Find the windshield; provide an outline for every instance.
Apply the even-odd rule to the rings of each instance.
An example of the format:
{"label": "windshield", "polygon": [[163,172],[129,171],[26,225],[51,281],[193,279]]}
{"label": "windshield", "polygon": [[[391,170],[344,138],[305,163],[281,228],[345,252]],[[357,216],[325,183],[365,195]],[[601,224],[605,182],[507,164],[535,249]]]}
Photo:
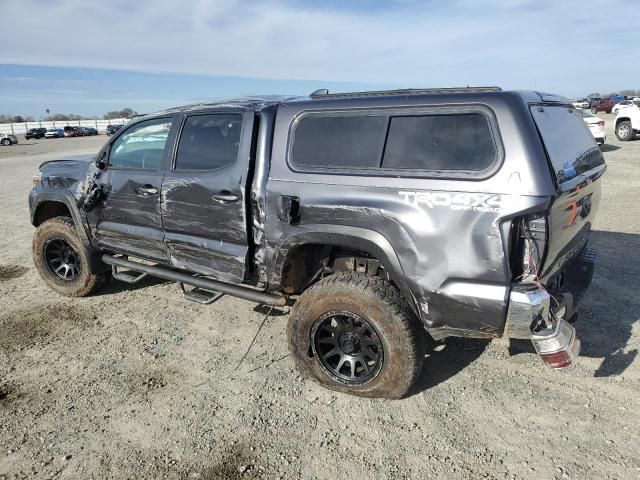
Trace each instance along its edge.
{"label": "windshield", "polygon": [[548,106],[531,106],[530,110],[537,126],[555,173],[558,183],[562,183],[598,166],[604,164],[604,158],[593,137],[581,118],[576,109],[565,106]]}

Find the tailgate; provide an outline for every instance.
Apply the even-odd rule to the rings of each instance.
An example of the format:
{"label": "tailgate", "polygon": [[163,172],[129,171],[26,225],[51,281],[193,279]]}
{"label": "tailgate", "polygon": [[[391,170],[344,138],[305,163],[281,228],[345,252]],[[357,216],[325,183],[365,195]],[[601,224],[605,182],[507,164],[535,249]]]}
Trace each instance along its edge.
{"label": "tailgate", "polygon": [[558,195],[551,206],[548,218],[547,251],[540,277],[544,280],[548,279],[563,268],[572,259],[578,254],[587,242],[600,200],[601,177],[606,168],[602,154],[595,141],[581,117],[572,107],[557,105],[532,105],[530,110],[537,126],[548,156],[549,164],[558,187]]}

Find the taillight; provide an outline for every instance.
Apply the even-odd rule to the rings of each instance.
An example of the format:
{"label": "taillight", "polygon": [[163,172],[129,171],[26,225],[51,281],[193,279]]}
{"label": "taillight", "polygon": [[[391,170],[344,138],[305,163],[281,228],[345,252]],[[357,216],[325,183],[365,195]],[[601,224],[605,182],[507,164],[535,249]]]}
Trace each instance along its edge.
{"label": "taillight", "polygon": [[520,282],[535,281],[538,277],[541,270],[546,248],[547,240],[547,217],[543,214],[533,214],[522,217],[514,222],[515,226],[515,230],[512,241],[511,264],[513,276],[513,281]]}
{"label": "taillight", "polygon": [[604,127],[605,123],[602,119],[601,121],[597,122],[597,125],[601,127]]}
{"label": "taillight", "polygon": [[567,367],[572,364],[579,355],[581,345],[575,331],[574,327],[564,320],[560,319],[557,322],[555,327],[552,332],[540,332],[533,335],[532,342],[537,352],[545,364],[555,369]]}

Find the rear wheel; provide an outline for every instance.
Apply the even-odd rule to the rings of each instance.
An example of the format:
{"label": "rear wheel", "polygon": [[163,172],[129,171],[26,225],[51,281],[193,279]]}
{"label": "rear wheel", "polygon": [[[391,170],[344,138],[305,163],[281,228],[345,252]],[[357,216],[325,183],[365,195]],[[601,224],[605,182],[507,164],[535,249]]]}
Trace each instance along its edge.
{"label": "rear wheel", "polygon": [[0,142],[3,146],[7,146],[11,145],[11,141],[7,138],[3,139]]}
{"label": "rear wheel", "polygon": [[383,279],[355,273],[341,273],[324,278],[302,294],[292,310],[288,326],[289,347],[301,372],[324,386],[337,391],[365,397],[400,398],[406,396],[416,382],[421,371],[425,336],[413,313],[396,288],[389,282]]}
{"label": "rear wheel", "polygon": [[35,231],[32,246],[32,254],[34,262],[41,276],[52,290],[69,297],[80,297],[89,295],[104,285],[108,279],[108,273],[93,274],[89,270],[87,252],[77,234],[73,220],[68,217],[56,217],[42,223]]}
{"label": "rear wheel", "polygon": [[630,121],[621,121],[616,127],[616,137],[621,141],[628,141],[633,138],[635,134]]}

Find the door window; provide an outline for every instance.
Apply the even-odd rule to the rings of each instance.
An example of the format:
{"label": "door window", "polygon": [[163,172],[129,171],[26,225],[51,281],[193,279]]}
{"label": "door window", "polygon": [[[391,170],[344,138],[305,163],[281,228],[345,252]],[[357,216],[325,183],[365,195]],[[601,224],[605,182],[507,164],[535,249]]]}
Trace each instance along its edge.
{"label": "door window", "polygon": [[237,159],[242,125],[242,114],[214,114],[212,115],[195,115],[187,118],[181,133],[177,151],[175,171],[212,170],[228,166],[235,163]]}
{"label": "door window", "polygon": [[124,168],[158,170],[162,167],[163,155],[172,122],[170,118],[160,118],[141,122],[129,128],[115,140],[110,149],[109,166],[116,168]]}

